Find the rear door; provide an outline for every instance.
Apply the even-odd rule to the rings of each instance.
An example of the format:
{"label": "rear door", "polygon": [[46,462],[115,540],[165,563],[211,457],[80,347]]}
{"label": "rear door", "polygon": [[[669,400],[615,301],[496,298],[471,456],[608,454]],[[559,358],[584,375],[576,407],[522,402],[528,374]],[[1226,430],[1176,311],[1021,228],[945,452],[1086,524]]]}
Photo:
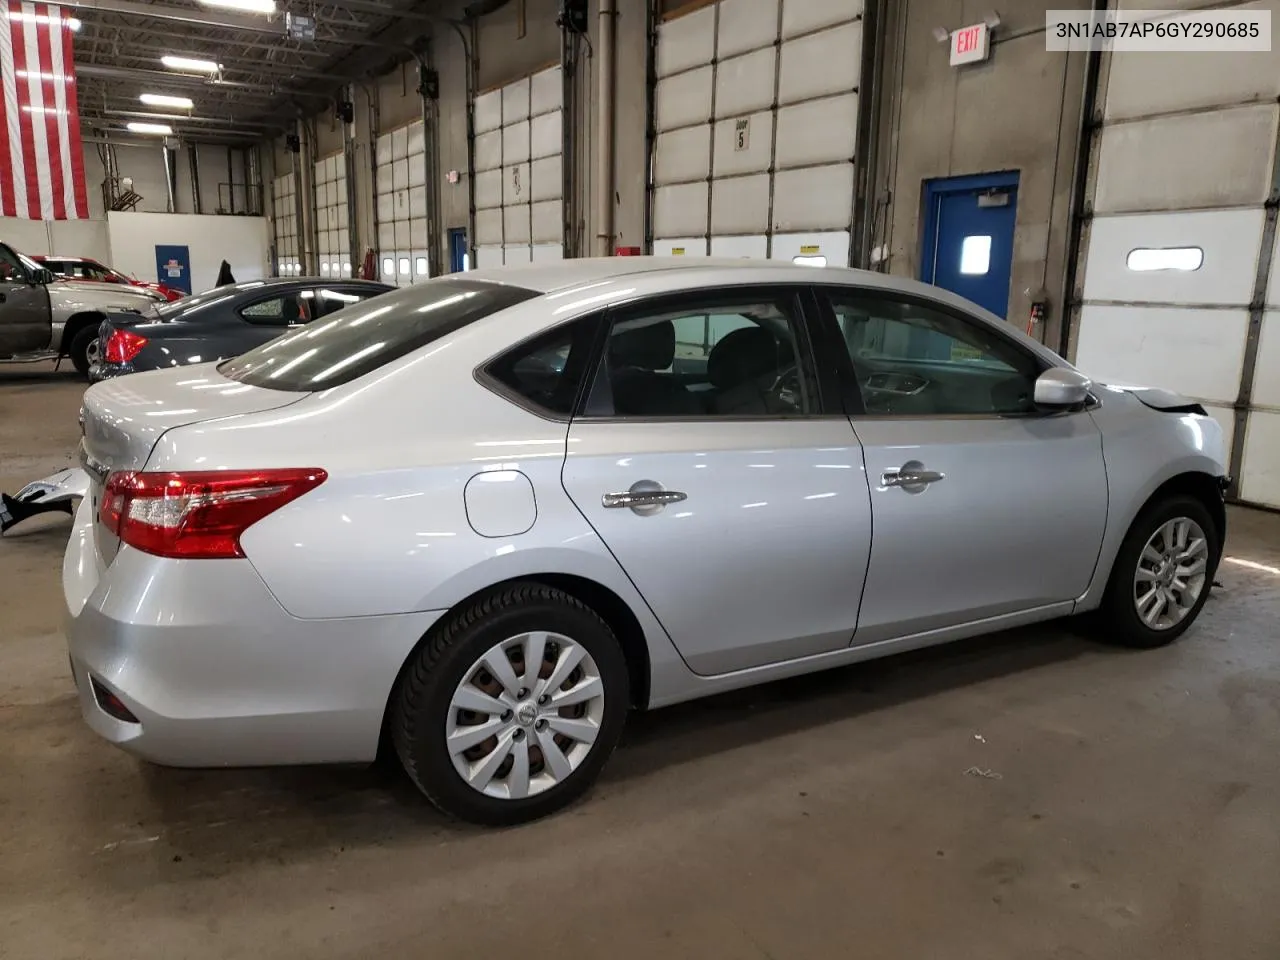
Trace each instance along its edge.
{"label": "rear door", "polygon": [[848,355],[864,409],[850,418],[864,451],[875,531],[856,643],[873,642],[1070,602],[1087,589],[1098,556],[1107,514],[1107,485],[1100,434],[1088,412],[1040,414],[1031,402],[1035,380],[1044,366],[1038,358],[994,328],[934,302],[883,291],[823,287],[820,293]]}
{"label": "rear door", "polygon": [[52,338],[51,314],[47,289],[43,285],[33,283],[26,266],[13,250],[6,245],[0,243],[0,359],[46,350],[50,347]]}
{"label": "rear door", "polygon": [[710,675],[846,648],[853,635],[870,546],[870,511],[860,449],[828,381],[820,384],[811,348],[807,291],[782,287],[755,287],[651,299],[612,313],[602,361],[582,415],[571,422],[562,481],[567,492],[638,588],[692,670]]}

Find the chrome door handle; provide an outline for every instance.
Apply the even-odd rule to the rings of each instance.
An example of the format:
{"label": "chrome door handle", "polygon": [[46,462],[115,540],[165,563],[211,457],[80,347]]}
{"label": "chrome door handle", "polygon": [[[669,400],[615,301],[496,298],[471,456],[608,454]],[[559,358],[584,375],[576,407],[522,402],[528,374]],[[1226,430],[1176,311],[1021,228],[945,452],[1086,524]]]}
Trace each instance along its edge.
{"label": "chrome door handle", "polygon": [[899,468],[888,468],[882,473],[881,482],[882,487],[899,487],[911,492],[919,492],[925,489],[928,485],[945,479],[945,473],[925,469],[922,464],[912,461]]}
{"label": "chrome door handle", "polygon": [[642,491],[631,491],[620,493],[607,493],[602,496],[602,506],[606,508],[628,508],[660,506],[683,501],[688,498],[685,493],[676,491],[658,490]]}

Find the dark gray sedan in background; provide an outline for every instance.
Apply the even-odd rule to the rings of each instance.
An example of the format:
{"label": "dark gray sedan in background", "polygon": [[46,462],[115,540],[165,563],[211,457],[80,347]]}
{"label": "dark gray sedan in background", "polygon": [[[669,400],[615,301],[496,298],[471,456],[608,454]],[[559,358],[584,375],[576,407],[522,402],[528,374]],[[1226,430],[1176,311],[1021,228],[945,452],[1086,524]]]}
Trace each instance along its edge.
{"label": "dark gray sedan in background", "polygon": [[126,374],[219,360],[237,356],[309,321],[394,289],[388,285],[372,281],[311,278],[278,278],[227,285],[156,307],[147,315],[113,313],[100,325],[96,351],[91,351],[90,379],[96,382]]}

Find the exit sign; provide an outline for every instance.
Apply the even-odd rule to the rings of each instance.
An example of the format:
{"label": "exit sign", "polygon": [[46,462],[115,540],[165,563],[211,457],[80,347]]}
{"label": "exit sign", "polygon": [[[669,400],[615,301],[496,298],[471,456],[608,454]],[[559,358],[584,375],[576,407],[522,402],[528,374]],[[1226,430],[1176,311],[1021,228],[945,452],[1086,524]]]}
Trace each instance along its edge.
{"label": "exit sign", "polygon": [[950,37],[950,64],[953,66],[984,61],[989,57],[989,38],[990,30],[985,22],[955,30]]}

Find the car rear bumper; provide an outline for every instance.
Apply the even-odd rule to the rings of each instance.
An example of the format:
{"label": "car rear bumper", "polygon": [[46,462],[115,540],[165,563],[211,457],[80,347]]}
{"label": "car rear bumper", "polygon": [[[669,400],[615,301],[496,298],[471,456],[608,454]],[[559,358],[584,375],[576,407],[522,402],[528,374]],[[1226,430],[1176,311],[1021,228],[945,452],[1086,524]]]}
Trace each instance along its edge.
{"label": "car rear bumper", "polygon": [[[171,766],[248,766],[371,761],[376,755],[384,709],[400,668],[438,613],[333,620],[298,620],[282,610],[248,560],[166,560],[124,546],[105,570],[93,542],[91,510],[86,499],[77,514],[63,569],[70,661],[85,720],[98,735],[145,759]],[[137,722],[119,719],[121,704]]]}
{"label": "car rear bumper", "polygon": [[132,364],[117,364],[101,362],[95,362],[90,365],[88,374],[90,381],[95,383],[125,375],[131,374],[135,372]]}

